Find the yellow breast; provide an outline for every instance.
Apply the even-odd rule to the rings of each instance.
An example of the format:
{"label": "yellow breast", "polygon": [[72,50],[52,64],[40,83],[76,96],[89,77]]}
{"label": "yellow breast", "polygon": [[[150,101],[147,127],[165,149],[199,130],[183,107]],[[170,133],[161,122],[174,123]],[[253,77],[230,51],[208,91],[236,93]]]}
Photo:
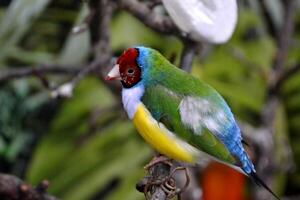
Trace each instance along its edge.
{"label": "yellow breast", "polygon": [[195,162],[195,154],[197,150],[182,140],[178,138],[172,133],[166,129],[163,125],[155,120],[151,115],[151,114],[141,102],[137,107],[136,111],[133,118],[133,122],[138,131],[143,138],[155,149],[160,153],[165,155],[173,159],[193,163]]}

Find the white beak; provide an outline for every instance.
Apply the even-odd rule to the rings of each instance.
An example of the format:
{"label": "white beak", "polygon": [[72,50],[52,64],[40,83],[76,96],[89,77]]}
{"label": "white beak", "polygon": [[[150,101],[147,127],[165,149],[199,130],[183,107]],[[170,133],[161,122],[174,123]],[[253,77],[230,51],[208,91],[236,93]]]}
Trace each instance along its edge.
{"label": "white beak", "polygon": [[117,64],[116,64],[107,75],[105,78],[105,80],[121,80],[119,69],[119,65]]}

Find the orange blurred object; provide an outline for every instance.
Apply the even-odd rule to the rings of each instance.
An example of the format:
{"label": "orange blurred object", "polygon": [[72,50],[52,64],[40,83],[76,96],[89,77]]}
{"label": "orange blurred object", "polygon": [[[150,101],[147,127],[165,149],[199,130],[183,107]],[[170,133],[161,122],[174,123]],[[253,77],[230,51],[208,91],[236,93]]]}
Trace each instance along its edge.
{"label": "orange blurred object", "polygon": [[215,162],[211,162],[208,166],[202,173],[201,183],[203,191],[203,200],[247,200],[244,193],[245,181],[245,176],[229,167],[225,165]]}

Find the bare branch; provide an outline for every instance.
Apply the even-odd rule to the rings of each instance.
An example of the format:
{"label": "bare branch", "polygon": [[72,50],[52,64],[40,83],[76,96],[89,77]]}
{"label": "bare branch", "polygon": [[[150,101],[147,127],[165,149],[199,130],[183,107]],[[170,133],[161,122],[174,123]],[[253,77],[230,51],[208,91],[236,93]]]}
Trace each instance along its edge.
{"label": "bare branch", "polygon": [[[165,164],[161,163],[160,163],[156,165],[158,166],[153,166],[149,171],[150,176],[152,176],[152,180],[162,180],[170,175],[170,173],[171,167]],[[155,186],[154,187],[152,190],[150,200],[163,200],[167,199],[167,195],[159,185]]]}
{"label": "bare branch", "polygon": [[136,0],[119,0],[121,7],[122,8],[126,10],[141,21],[147,26],[156,31],[165,34],[180,35],[180,34],[177,28],[169,17],[165,16],[161,16],[157,14],[156,14],[144,3],[142,3]]}
{"label": "bare branch", "polygon": [[182,51],[182,53],[180,61],[180,68],[188,72],[190,72],[191,71],[193,59],[194,57],[198,46],[197,43],[194,42],[188,39],[184,39],[183,41],[184,47]]}
{"label": "bare branch", "polygon": [[[190,182],[190,176],[187,167],[182,167],[178,162],[171,160],[163,155],[159,155],[154,157],[144,168],[146,168],[148,173],[143,179],[136,184],[136,189],[141,192],[143,192],[147,200],[164,200],[171,199],[175,196],[179,197],[183,192],[187,190]],[[185,178],[183,182],[178,173],[176,173],[180,171],[184,172]],[[177,181],[182,181],[180,182],[184,184],[178,184]]]}
{"label": "bare branch", "polygon": [[278,93],[278,89],[280,86],[278,83],[283,76],[284,72],[284,66],[286,62],[286,59],[290,44],[291,38],[293,34],[294,20],[295,5],[295,1],[293,0],[282,0],[285,4],[285,6],[284,23],[277,42],[278,46],[276,54],[273,62],[272,69],[269,80],[268,95],[267,103],[266,108],[263,112],[263,117],[265,124],[269,124],[268,127],[274,121],[269,119],[273,119],[274,115],[273,113],[277,104],[269,108],[268,104],[272,104],[274,94],[277,98]]}
{"label": "bare branch", "polygon": [[[81,80],[89,73],[94,72],[100,76],[102,81],[104,76],[106,75],[107,69],[111,64],[111,51],[109,43],[109,26],[111,19],[113,8],[112,1],[106,0],[102,0],[100,1],[96,1],[90,4],[91,12],[95,12],[92,17],[90,25],[90,29],[94,30],[98,34],[94,36],[92,40],[92,44],[94,48],[94,55],[96,59],[90,64],[79,72],[70,81],[63,84],[52,92],[52,96],[55,97],[59,96],[68,97],[72,96],[73,89],[79,82]],[[111,85],[107,85],[112,89],[113,92],[118,91],[115,86]]]}
{"label": "bare branch", "polygon": [[260,3],[262,9],[262,13],[264,17],[264,21],[265,21],[269,34],[275,38],[276,36],[277,38],[278,33],[278,29],[275,24],[273,19],[272,18],[271,14],[269,13],[269,9],[268,11],[266,4],[266,1],[258,1],[258,3]]}
{"label": "bare branch", "polygon": [[68,74],[72,75],[77,73],[79,72],[81,68],[80,67],[68,66],[48,65],[41,65],[43,66],[33,67],[25,67],[11,68],[4,70],[3,69],[0,73],[0,83],[8,81],[12,79],[27,77],[32,76],[36,76],[39,74],[51,74],[64,75]]}
{"label": "bare branch", "polygon": [[273,90],[277,90],[276,91],[280,89],[280,88],[286,80],[295,74],[300,71],[300,64],[297,64],[289,68],[282,73],[281,73],[273,87],[274,87]]}
{"label": "bare branch", "polygon": [[[171,166],[167,164],[163,163],[158,163],[158,164],[151,166],[149,170],[149,174],[147,175],[140,181],[136,184],[136,189],[141,192],[145,194],[146,199],[157,200],[165,200],[167,199],[167,195],[162,189],[160,186],[161,185],[155,185],[151,188],[149,188],[149,183],[155,181],[162,180],[169,176],[171,172]],[[148,189],[151,189],[150,194],[149,196],[148,194]]]}
{"label": "bare branch", "polygon": [[284,68],[286,61],[286,59],[290,45],[294,27],[295,4],[295,0],[282,0],[285,6],[284,21],[284,23],[280,33],[279,34],[277,42],[277,46],[278,46],[276,54],[272,66],[273,70],[270,77],[270,92],[273,93],[277,91],[276,89],[277,83],[280,78],[284,72]]}
{"label": "bare branch", "polygon": [[4,174],[0,174],[0,199],[19,200],[58,200],[58,198],[51,196],[46,193],[49,183],[45,180],[43,181],[37,186],[35,188],[16,177],[11,175]]}

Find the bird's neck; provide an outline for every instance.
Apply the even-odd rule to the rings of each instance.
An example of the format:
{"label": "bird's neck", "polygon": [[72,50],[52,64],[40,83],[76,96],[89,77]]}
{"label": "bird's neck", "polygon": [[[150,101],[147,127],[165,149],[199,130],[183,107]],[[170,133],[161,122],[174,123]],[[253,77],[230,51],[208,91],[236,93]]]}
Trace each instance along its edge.
{"label": "bird's neck", "polygon": [[141,99],[144,93],[144,85],[142,84],[137,84],[137,85],[131,88],[123,88],[122,91],[122,100],[124,108],[126,111],[130,119],[133,119],[135,113],[137,109],[137,106],[141,103]]}

